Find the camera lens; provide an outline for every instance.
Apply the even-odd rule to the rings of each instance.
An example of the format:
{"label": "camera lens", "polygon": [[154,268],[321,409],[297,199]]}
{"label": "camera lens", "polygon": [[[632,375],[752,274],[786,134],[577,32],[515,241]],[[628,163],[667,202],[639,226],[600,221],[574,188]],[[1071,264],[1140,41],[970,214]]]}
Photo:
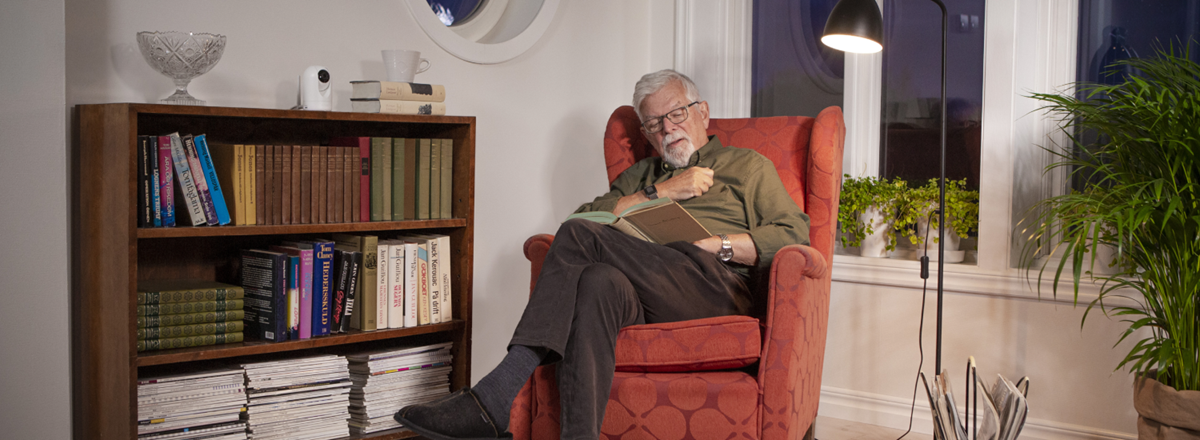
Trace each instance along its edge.
{"label": "camera lens", "polygon": [[323,83],[329,82],[330,77],[328,71],[327,71],[323,69],[318,72],[318,80]]}

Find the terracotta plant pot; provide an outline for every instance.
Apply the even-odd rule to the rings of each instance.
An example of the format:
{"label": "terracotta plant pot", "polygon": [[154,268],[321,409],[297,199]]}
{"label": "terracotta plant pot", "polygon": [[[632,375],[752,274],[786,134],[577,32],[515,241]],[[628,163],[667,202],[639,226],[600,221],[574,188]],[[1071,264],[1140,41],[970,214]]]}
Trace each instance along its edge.
{"label": "terracotta plant pot", "polygon": [[1148,376],[1139,376],[1135,377],[1134,405],[1138,415],[1138,435],[1140,440],[1200,440],[1200,391],[1179,391],[1154,379],[1155,372],[1150,372]]}

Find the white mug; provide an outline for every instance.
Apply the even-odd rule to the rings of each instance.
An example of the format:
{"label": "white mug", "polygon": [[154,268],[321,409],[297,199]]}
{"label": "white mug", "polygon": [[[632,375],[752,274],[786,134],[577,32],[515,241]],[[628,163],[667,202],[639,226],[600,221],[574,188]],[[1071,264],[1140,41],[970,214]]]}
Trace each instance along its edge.
{"label": "white mug", "polygon": [[420,52],[407,50],[382,50],[382,55],[388,81],[399,82],[413,82],[415,74],[424,72],[429,69],[430,65],[429,61],[420,57]]}

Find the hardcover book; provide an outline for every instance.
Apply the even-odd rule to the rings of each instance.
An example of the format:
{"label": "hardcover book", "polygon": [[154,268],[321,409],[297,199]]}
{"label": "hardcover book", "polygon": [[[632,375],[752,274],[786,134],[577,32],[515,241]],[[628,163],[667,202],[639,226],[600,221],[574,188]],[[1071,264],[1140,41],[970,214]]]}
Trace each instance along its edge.
{"label": "hardcover book", "polygon": [[405,148],[406,138],[393,138],[391,148],[391,161],[390,165],[391,179],[391,201],[390,205],[391,211],[391,219],[394,221],[404,220],[405,190],[404,186],[405,178]]}
{"label": "hardcover book", "polygon": [[430,179],[431,143],[431,139],[420,139],[418,142],[416,176],[416,219],[421,220],[425,220],[430,219],[430,191],[429,187],[432,180]]}
{"label": "hardcover book", "polygon": [[400,220],[393,217],[392,198],[393,182],[392,184],[393,177],[392,170],[390,165],[393,160],[392,148],[390,148],[394,141],[390,138],[382,138],[378,145],[381,151],[381,161],[378,167],[382,176],[381,183],[381,216],[384,221]]}
{"label": "hardcover book", "polygon": [[441,197],[440,193],[441,185],[441,139],[431,139],[430,144],[429,181],[429,219],[440,219],[441,211],[440,207]]}
{"label": "hardcover book", "polygon": [[417,199],[416,195],[417,185],[416,183],[417,173],[416,169],[418,164],[418,150],[417,139],[411,138],[405,138],[404,143],[404,169],[402,186],[404,203],[403,208],[403,220],[412,220],[416,219],[416,213]]}
{"label": "hardcover book", "polygon": [[578,218],[609,225],[633,237],[654,243],[663,244],[677,241],[694,242],[713,235],[679,204],[664,197],[638,204],[627,209],[619,215],[599,211],[578,213],[568,216],[568,220]]}
{"label": "hardcover book", "polygon": [[150,328],[166,326],[186,325],[216,322],[233,321],[242,321],[244,314],[243,310],[236,310],[217,312],[205,312],[186,314],[160,315],[154,316],[137,316],[136,321],[138,328]]}
{"label": "hardcover book", "polygon": [[293,224],[292,213],[292,197],[291,195],[293,187],[291,184],[292,166],[292,148],[288,145],[277,146],[276,152],[279,156],[277,159],[280,164],[279,183],[280,193],[279,198],[280,202],[281,224],[287,225]]}
{"label": "hardcover book", "polygon": [[370,137],[340,137],[331,139],[331,145],[350,147],[353,152],[352,156],[357,158],[353,167],[356,171],[354,175],[355,179],[352,192],[356,195],[352,210],[352,220],[347,221],[364,222],[371,221],[371,200],[373,188],[372,179],[376,178],[373,168],[373,156],[375,152],[372,148]]}
{"label": "hardcover book", "polygon": [[301,172],[300,197],[301,211],[300,216],[302,224],[307,224],[316,223],[313,219],[312,215],[313,173],[313,147],[307,145],[301,147]]}
{"label": "hardcover book", "polygon": [[247,332],[257,338],[273,342],[286,341],[288,336],[287,319],[288,307],[286,290],[289,259],[286,254],[260,250],[242,250],[242,284],[245,289],[246,298],[245,317]]}
{"label": "hardcover book", "polygon": [[329,222],[326,209],[328,186],[328,164],[327,157],[330,147],[324,146],[314,146],[313,170],[314,176],[312,202],[314,223],[324,224]]}
{"label": "hardcover book", "polygon": [[[211,203],[215,212],[216,224],[221,225],[229,225],[232,220],[218,172],[213,161],[205,133],[194,137],[195,151],[204,174],[205,180],[211,199]],[[221,171],[231,178],[236,169],[230,166]]]}
{"label": "hardcover book", "polygon": [[151,168],[149,164],[151,156],[150,151],[150,136],[142,135],[137,136],[137,158],[138,192],[137,201],[138,223],[138,227],[152,227],[154,223],[153,210],[151,205],[153,197],[152,194],[152,187],[150,182],[151,176]]}
{"label": "hardcover book", "polygon": [[441,199],[438,205],[440,208],[440,218],[446,219],[453,218],[452,208],[453,174],[453,139],[441,139],[441,148],[440,192]]}
{"label": "hardcover book", "polygon": [[151,180],[151,190],[153,217],[153,226],[158,227],[163,226],[163,214],[161,202],[161,185],[159,152],[157,136],[149,136],[149,165],[151,168],[150,176]]}
{"label": "hardcover book", "polygon": [[337,272],[335,287],[331,301],[332,307],[331,314],[330,333],[341,333],[342,323],[350,317],[345,313],[347,304],[347,290],[349,283],[349,278],[351,260],[348,256],[349,252],[334,248],[334,264]]}
{"label": "hardcover book", "polygon": [[204,313],[211,312],[221,312],[239,310],[243,310],[244,299],[232,300],[204,301],[196,302],[172,303],[141,305],[136,306],[136,315],[144,317],[153,317],[163,315]]}
{"label": "hardcover book", "polygon": [[383,197],[384,191],[383,187],[384,175],[383,150],[386,146],[390,138],[378,138],[370,138],[371,148],[371,176],[370,215],[371,221],[383,221]]}
{"label": "hardcover book", "polygon": [[137,284],[137,305],[144,305],[189,302],[235,300],[244,298],[244,291],[242,287],[213,281],[201,280],[140,280]]}
{"label": "hardcover book", "polygon": [[136,331],[138,340],[146,340],[175,338],[188,336],[209,335],[226,333],[243,332],[244,323],[241,321],[225,321],[221,322],[206,323],[186,325],[140,328]]}
{"label": "hardcover book", "polygon": [[297,248],[303,250],[311,250],[313,258],[312,267],[312,285],[311,336],[324,336],[330,334],[333,304],[332,300],[336,287],[337,266],[334,261],[334,243],[330,241],[284,241],[283,245]]}
{"label": "hardcover book", "polygon": [[381,81],[351,81],[352,89],[352,99],[400,100],[422,102],[445,102],[445,86],[438,85],[403,82]]}
{"label": "hardcover book", "polygon": [[357,193],[355,187],[359,180],[360,171],[358,163],[358,158],[359,154],[357,149],[347,148],[341,148],[343,161],[343,186],[342,221],[346,223],[356,222],[355,216],[358,214],[354,209],[354,203],[357,199]]}
{"label": "hardcover book", "polygon": [[327,189],[327,201],[326,206],[328,223],[339,223],[343,221],[342,217],[343,185],[344,162],[342,158],[342,151],[345,148],[335,147],[329,147],[327,159],[327,178],[329,183]]}
{"label": "hardcover book", "polygon": [[178,133],[173,133],[167,136],[170,147],[172,161],[179,184],[179,188],[186,207],[184,211],[188,213],[191,222],[194,227],[207,224],[206,216],[193,175],[182,141]]}
{"label": "hardcover book", "polygon": [[276,178],[275,159],[274,161],[275,151],[274,146],[265,144],[264,148],[265,154],[263,157],[264,179],[265,177],[263,197],[259,202],[265,202],[264,207],[264,217],[265,221],[261,224],[272,225],[276,224],[275,209],[276,200],[275,193]]}
{"label": "hardcover book", "polygon": [[184,150],[201,203],[206,219],[207,225],[218,225],[219,221],[212,198],[210,190],[210,186],[207,181],[206,172],[199,158],[194,136],[190,134],[182,136]]}
{"label": "hardcover book", "polygon": [[[235,225],[246,225],[245,213],[246,209],[244,171],[245,154],[243,145],[212,143],[206,143],[206,149],[211,160],[216,180],[220,185],[220,190],[223,195],[222,200],[227,203],[226,207],[229,220]],[[218,207],[218,215],[220,215],[220,207]]]}
{"label": "hardcover book", "polygon": [[394,114],[419,115],[446,115],[446,110],[445,103],[439,102],[426,102],[412,101],[365,99],[355,100],[351,99],[352,111],[356,112]]}
{"label": "hardcover book", "polygon": [[360,252],[348,252],[344,254],[344,258],[349,260],[349,270],[347,274],[347,285],[345,293],[345,304],[343,312],[340,331],[344,333],[351,329],[350,323],[350,319],[356,308],[356,298],[361,287],[360,281],[363,262],[363,254]]}
{"label": "hardcover book", "polygon": [[280,145],[274,145],[272,158],[271,183],[271,224],[278,225],[283,225],[283,195],[286,190],[284,186],[286,181],[283,174],[284,154],[284,148]]}
{"label": "hardcover book", "polygon": [[230,343],[242,342],[243,338],[243,333],[237,332],[235,333],[227,333],[216,335],[206,335],[164,339],[142,340],[137,341],[137,352],[211,345]]}
{"label": "hardcover book", "polygon": [[268,192],[266,178],[266,172],[267,146],[263,145],[255,145],[254,166],[253,170],[255,174],[254,178],[255,198],[254,202],[256,219],[255,224],[260,225],[265,225],[269,224],[269,220],[267,216],[267,196]]}
{"label": "hardcover book", "polygon": [[361,262],[360,274],[357,285],[362,287],[356,293],[356,302],[358,310],[351,319],[350,324],[351,328],[370,331],[377,329],[376,312],[377,297],[376,299],[378,260],[378,237],[369,235],[334,234],[333,238],[336,244],[336,248],[348,251],[361,252]]}
{"label": "hardcover book", "polygon": [[305,224],[306,222],[302,221],[302,162],[301,158],[302,150],[300,146],[293,145],[289,146],[292,165],[291,168],[290,181],[288,187],[288,193],[291,199],[291,212],[292,224]]}
{"label": "hardcover book", "polygon": [[387,240],[380,240],[377,245],[376,272],[375,295],[375,305],[374,310],[375,314],[374,323],[376,329],[380,330],[389,328],[389,324],[388,313],[390,301],[389,276],[389,266],[392,247],[391,242]]}

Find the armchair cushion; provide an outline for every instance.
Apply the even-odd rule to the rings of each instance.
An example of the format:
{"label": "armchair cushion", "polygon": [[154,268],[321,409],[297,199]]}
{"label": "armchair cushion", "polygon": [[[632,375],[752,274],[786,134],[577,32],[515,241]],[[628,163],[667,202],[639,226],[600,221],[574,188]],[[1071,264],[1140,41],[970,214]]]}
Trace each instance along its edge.
{"label": "armchair cushion", "polygon": [[746,316],[723,316],[677,322],[630,326],[620,331],[616,344],[616,370],[622,372],[692,372],[736,369],[750,365],[758,361],[761,355],[761,336],[759,320]]}

